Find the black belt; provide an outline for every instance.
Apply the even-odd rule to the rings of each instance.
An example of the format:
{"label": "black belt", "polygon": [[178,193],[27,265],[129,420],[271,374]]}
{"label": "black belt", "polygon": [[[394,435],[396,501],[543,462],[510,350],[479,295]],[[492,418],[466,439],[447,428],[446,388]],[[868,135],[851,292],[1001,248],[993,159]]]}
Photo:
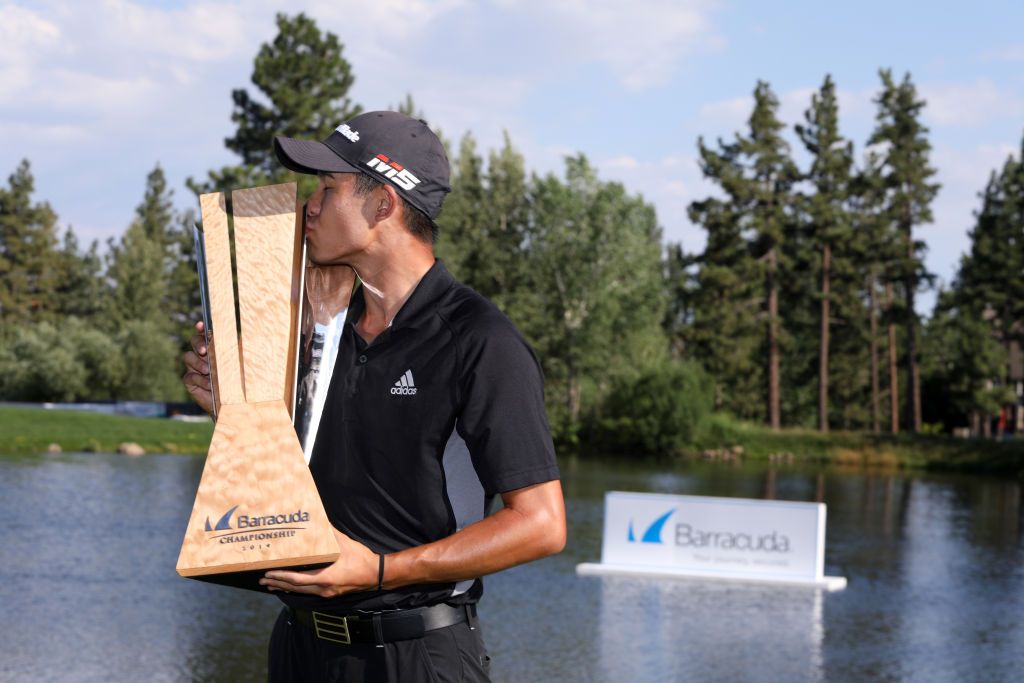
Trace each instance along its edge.
{"label": "black belt", "polygon": [[366,612],[343,615],[293,608],[289,608],[295,620],[313,630],[319,639],[345,645],[356,643],[381,643],[420,638],[427,632],[476,619],[476,604],[454,607],[442,603],[435,606],[386,612]]}

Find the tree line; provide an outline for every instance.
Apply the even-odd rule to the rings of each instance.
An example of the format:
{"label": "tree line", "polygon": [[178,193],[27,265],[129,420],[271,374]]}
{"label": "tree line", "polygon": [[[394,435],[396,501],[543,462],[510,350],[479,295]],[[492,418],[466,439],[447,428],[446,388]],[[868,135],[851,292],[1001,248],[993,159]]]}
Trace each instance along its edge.
{"label": "tree line", "polygon": [[[718,191],[690,205],[690,219],[708,232],[703,253],[687,254],[679,243],[664,247],[655,208],[619,183],[602,180],[584,154],[570,156],[561,173],[533,174],[507,134],[500,148],[482,153],[470,132],[454,144],[438,131],[450,153],[453,190],[439,219],[438,254],[457,277],[496,303],[529,338],[544,366],[551,424],[559,442],[658,454],[684,448],[712,409],[768,424],[873,430],[906,428],[974,422],[978,429],[1009,399],[1006,366],[1010,343],[1019,341],[1024,267],[1024,164],[1013,158],[989,182],[961,271],[926,322],[915,315],[915,296],[933,280],[922,264],[923,246],[915,232],[931,220],[930,204],[936,193],[921,102],[908,75],[899,83],[883,70],[876,127],[859,162],[839,129],[835,85],[827,78],[794,131],[812,160],[804,170],[793,160],[770,85],[758,82],[748,130],[712,146],[698,140],[701,169]],[[56,214],[47,203],[33,200],[33,178],[26,160],[0,191],[0,400],[181,399],[179,356],[200,310],[191,233],[193,211],[178,212],[159,165],[149,175],[133,220],[119,239],[82,249],[69,226],[59,240]],[[275,134],[322,139],[362,108],[347,96],[355,78],[339,38],[301,14],[277,17],[278,34],[258,51],[251,78],[256,91],[233,90],[235,134],[224,142],[240,161],[186,182],[194,193],[294,180],[307,192],[316,180],[295,176],[276,164],[270,143]],[[393,108],[423,118],[409,95]]]}
{"label": "tree line", "polygon": [[916,296],[935,281],[923,263],[925,245],[917,233],[932,220],[931,203],[939,190],[930,161],[928,131],[921,121],[924,105],[908,73],[898,82],[889,70],[881,70],[875,126],[858,161],[852,142],[841,135],[835,83],[827,75],[794,131],[810,161],[800,169],[783,134],[787,125],[778,119],[778,100],[767,83],[757,83],[748,130],[713,146],[698,141],[701,170],[720,192],[690,205],[690,218],[707,232],[706,249],[699,255],[687,255],[677,245],[669,248],[667,269],[672,293],[668,331],[678,354],[695,357],[716,381],[715,406],[750,420],[809,427],[922,432],[927,419],[932,429],[968,423],[981,432],[1001,406],[1015,400],[1008,364],[1011,352],[1019,353],[1024,303],[1020,290],[1024,271],[1024,195],[1021,191],[1021,160],[1013,158],[988,183],[967,254],[950,289],[941,293],[934,316],[923,322],[916,311]]}

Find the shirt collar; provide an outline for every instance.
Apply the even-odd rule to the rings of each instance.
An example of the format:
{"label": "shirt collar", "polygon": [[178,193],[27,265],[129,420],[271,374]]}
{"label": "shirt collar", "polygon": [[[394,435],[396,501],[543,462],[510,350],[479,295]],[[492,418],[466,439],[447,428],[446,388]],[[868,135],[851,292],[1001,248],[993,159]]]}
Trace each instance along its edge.
{"label": "shirt collar", "polygon": [[[389,329],[394,330],[406,327],[416,327],[425,314],[432,312],[434,303],[454,282],[454,278],[439,258],[434,263],[421,279],[393,319]],[[361,318],[365,310],[364,289],[361,285],[352,295],[346,321],[354,327]]]}

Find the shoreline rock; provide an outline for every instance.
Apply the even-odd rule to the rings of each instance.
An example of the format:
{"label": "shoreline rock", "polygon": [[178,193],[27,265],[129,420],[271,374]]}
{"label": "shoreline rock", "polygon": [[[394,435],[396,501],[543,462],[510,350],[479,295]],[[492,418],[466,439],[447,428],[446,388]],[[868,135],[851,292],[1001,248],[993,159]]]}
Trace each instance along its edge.
{"label": "shoreline rock", "polygon": [[118,447],[117,453],[133,457],[142,456],[146,454],[145,449],[135,442],[122,442]]}

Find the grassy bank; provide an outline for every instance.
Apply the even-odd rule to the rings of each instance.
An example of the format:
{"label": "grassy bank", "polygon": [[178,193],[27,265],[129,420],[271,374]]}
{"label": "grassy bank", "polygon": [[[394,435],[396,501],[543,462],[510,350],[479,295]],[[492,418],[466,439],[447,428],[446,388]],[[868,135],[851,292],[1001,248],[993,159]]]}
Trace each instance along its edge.
{"label": "grassy bank", "polygon": [[124,417],[72,411],[0,407],[0,454],[29,454],[46,452],[50,444],[58,444],[63,451],[116,452],[121,442],[137,442],[149,453],[189,453],[206,454],[213,430],[212,423],[188,423],[165,419]]}
{"label": "grassy bank", "polygon": [[[703,424],[693,446],[683,456],[716,460],[762,460],[783,463],[810,462],[860,467],[948,470],[1024,478],[1024,438],[1000,442],[978,439],[957,439],[941,435],[878,435],[856,432],[834,432],[824,435],[812,430],[787,429],[776,433],[762,426],[737,421],[722,415],[714,415]],[[29,454],[46,452],[49,445],[56,442],[63,451],[116,452],[122,442],[137,442],[149,453],[183,453],[206,454],[212,432],[212,423],[186,423],[163,419],[112,416],[81,412],[15,408],[0,408],[0,454]]]}
{"label": "grassy bank", "polygon": [[727,460],[734,458],[783,462],[817,462],[850,466],[944,470],[1017,477],[1024,479],[1024,439],[997,441],[985,439],[959,439],[944,435],[891,435],[856,432],[831,432],[825,435],[813,430],[790,429],[774,432],[766,427],[740,422],[723,415],[714,415],[704,424],[693,448],[685,452],[685,456]]}

